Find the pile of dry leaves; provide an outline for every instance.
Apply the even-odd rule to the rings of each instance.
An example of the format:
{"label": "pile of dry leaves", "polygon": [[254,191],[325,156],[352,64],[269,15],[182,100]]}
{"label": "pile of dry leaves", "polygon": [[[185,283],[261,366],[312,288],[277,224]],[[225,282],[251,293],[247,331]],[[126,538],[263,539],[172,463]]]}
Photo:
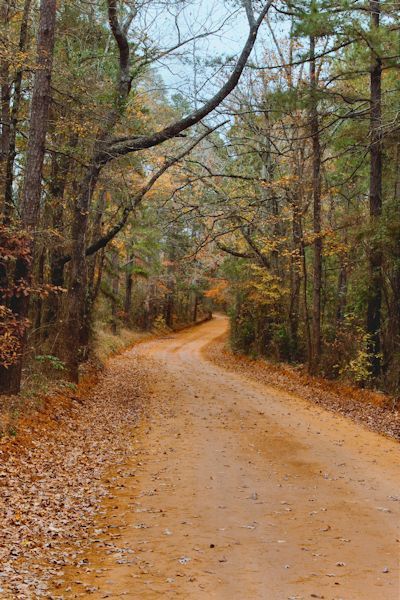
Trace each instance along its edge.
{"label": "pile of dry leaves", "polygon": [[129,446],[132,427],[142,409],[146,393],[148,374],[133,350],[111,360],[106,371],[89,394],[82,389],[74,398],[53,400],[51,412],[48,405],[46,415],[37,415],[36,422],[26,423],[14,444],[0,444],[0,598],[9,599],[49,598],[48,585],[57,578],[65,565],[76,561],[84,550],[90,528],[102,498],[108,493],[102,481],[104,469],[123,461]]}
{"label": "pile of dry leaves", "polygon": [[400,440],[400,410],[394,406],[393,399],[380,393],[369,390],[365,390],[310,376],[302,370],[298,370],[288,365],[282,364],[272,364],[263,359],[254,359],[241,355],[233,354],[228,347],[225,335],[218,340],[211,343],[204,351],[207,358],[212,362],[219,366],[229,370],[239,372],[246,377],[294,394],[334,412],[347,416],[375,431]]}

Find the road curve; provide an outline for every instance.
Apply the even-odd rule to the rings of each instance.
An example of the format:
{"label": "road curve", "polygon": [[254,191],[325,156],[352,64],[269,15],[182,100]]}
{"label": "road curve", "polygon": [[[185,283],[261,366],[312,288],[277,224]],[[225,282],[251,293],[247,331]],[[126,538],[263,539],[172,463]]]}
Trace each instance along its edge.
{"label": "road curve", "polygon": [[247,600],[275,600],[316,598],[352,600],[400,600],[399,553],[400,466],[398,444],[296,397],[246,379],[236,373],[220,369],[206,360],[201,349],[226,329],[227,321],[219,317],[204,325],[138,346],[129,352],[144,356],[152,371],[152,398],[146,419],[133,431],[131,456],[125,464],[108,475],[113,481],[113,496],[105,502],[93,535],[99,539],[79,567],[67,569],[64,598],[192,599]]}

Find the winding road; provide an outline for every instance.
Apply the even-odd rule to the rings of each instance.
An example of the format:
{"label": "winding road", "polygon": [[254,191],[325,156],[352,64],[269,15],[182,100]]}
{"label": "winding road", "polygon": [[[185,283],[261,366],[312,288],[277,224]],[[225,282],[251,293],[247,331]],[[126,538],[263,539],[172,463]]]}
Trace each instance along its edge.
{"label": "winding road", "polygon": [[109,473],[113,495],[105,501],[93,534],[92,550],[78,566],[66,569],[63,598],[191,599],[248,600],[274,600],[318,598],[352,600],[400,600],[399,561],[400,466],[398,444],[310,403],[209,363],[201,350],[227,329],[227,321],[221,317],[197,327],[140,345],[128,352],[141,355],[152,370],[151,399],[146,415],[132,432],[132,452],[125,463]]}

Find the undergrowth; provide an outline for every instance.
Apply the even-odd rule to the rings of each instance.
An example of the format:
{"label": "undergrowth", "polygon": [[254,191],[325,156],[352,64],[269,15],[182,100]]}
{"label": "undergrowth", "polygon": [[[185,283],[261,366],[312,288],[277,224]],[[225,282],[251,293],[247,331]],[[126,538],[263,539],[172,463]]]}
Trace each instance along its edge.
{"label": "undergrowth", "polygon": [[[4,443],[9,439],[18,435],[19,425],[20,420],[44,408],[48,398],[62,395],[67,396],[75,392],[77,385],[65,379],[65,372],[62,361],[50,354],[33,354],[24,369],[21,391],[19,395],[5,396],[0,396],[0,442]],[[92,358],[89,363],[82,364],[82,374],[85,375],[102,367],[109,357],[151,336],[151,332],[145,332],[121,327],[115,336],[108,327],[100,323],[97,328],[93,348]]]}

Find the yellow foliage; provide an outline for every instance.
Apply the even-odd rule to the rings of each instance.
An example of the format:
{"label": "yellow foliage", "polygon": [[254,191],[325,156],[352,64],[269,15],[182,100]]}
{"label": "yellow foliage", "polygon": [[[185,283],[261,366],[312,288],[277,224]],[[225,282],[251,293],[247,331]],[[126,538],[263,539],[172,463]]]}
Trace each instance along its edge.
{"label": "yellow foliage", "polygon": [[286,288],[282,286],[281,280],[263,267],[256,265],[251,265],[250,268],[252,276],[244,283],[244,290],[247,294],[248,299],[252,302],[261,307],[268,307],[269,312],[279,312],[284,296],[288,293]]}
{"label": "yellow foliage", "polygon": [[211,288],[204,293],[205,297],[212,299],[218,302],[224,302],[226,299],[226,293],[228,289],[229,285],[227,280],[221,279]]}

